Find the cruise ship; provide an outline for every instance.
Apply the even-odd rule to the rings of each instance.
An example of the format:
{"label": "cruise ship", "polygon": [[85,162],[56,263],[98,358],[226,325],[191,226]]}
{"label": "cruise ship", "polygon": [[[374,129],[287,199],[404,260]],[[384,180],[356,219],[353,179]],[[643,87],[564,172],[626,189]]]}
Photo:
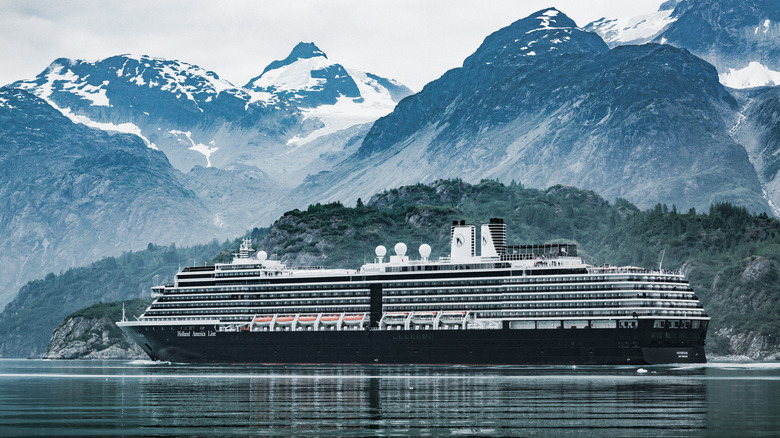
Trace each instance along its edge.
{"label": "cruise ship", "polygon": [[[116,323],[154,360],[191,363],[307,363],[399,364],[632,364],[705,363],[704,345],[709,318],[682,272],[670,270],[586,265],[578,255],[576,244],[507,245],[505,222],[497,217],[481,226],[478,240],[476,226],[462,221],[452,222],[450,256],[430,260],[431,247],[425,243],[419,247],[419,258],[409,258],[405,243],[397,243],[389,257],[384,246],[376,247],[376,259],[358,269],[326,269],[318,267],[289,267],[279,261],[269,260],[266,251],[254,251],[246,238],[231,263],[183,268],[175,277],[174,283],[152,288],[153,302],[140,317]],[[475,253],[479,239],[480,255]]]}

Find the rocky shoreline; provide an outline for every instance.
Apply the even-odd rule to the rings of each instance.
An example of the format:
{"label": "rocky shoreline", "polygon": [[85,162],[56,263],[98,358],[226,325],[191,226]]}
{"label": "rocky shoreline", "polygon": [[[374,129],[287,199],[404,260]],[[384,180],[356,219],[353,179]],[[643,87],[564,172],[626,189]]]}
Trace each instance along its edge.
{"label": "rocky shoreline", "polygon": [[89,318],[77,316],[67,320],[55,329],[43,359],[148,359],[147,355],[107,317],[97,318]]}

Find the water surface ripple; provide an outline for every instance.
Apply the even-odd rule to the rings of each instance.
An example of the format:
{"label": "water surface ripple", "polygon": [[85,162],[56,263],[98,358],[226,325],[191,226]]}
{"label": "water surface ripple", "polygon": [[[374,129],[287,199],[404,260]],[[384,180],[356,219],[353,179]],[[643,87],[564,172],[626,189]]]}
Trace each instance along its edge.
{"label": "water surface ripple", "polygon": [[238,365],[209,366],[132,361],[74,361],[0,360],[0,436],[454,436],[573,436],[584,437],[623,436],[780,436],[780,363],[739,364],[709,364],[705,366],[673,366],[637,367],[578,367],[376,366],[288,365],[260,366]]}

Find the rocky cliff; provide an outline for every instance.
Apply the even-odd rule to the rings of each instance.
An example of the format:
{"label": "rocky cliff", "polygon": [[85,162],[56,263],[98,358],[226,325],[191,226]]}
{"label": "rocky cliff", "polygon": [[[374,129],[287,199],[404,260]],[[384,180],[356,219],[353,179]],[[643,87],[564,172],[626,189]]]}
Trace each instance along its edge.
{"label": "rocky cliff", "polygon": [[109,317],[90,318],[82,316],[78,316],[68,319],[55,329],[47,350],[43,357],[47,359],[144,359],[148,357],[130,338],[121,331]]}
{"label": "rocky cliff", "polygon": [[43,359],[145,359],[149,357],[114,323],[127,315],[128,318],[139,315],[149,304],[148,300],[135,299],[137,300],[116,301],[109,303],[99,303],[74,312],[66,317],[61,324],[57,326],[51,336],[48,347],[43,355]]}

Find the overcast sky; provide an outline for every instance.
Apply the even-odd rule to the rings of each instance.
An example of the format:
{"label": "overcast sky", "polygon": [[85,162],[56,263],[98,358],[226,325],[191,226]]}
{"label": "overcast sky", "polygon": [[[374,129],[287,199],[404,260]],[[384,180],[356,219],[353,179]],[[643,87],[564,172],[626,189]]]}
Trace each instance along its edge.
{"label": "overcast sky", "polygon": [[285,58],[294,45],[300,41],[315,42],[331,59],[345,66],[396,79],[416,91],[451,68],[460,66],[464,58],[473,53],[487,35],[540,9],[555,6],[582,26],[601,17],[632,16],[656,11],[662,0],[521,0],[468,0],[318,0],[255,1],[187,0],[166,1],[104,0],[0,0],[0,85],[35,76],[59,57],[93,60],[124,53],[142,54],[192,63],[213,71],[236,85],[243,85],[272,61]]}

